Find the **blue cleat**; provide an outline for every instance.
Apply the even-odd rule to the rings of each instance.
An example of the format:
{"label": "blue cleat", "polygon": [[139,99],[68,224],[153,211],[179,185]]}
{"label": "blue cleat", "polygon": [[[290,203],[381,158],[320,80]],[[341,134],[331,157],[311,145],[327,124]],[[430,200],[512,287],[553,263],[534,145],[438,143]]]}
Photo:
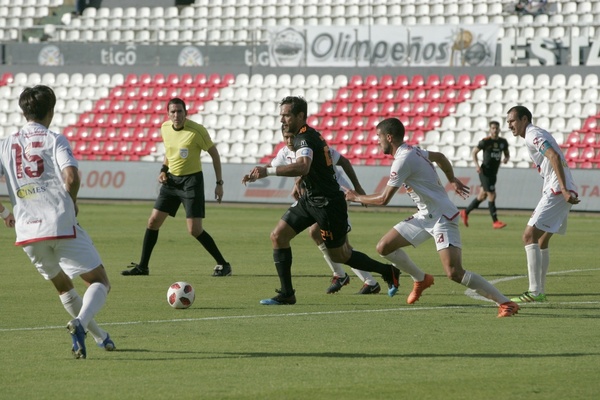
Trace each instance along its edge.
{"label": "blue cleat", "polygon": [[265,305],[292,305],[296,303],[295,292],[295,291],[290,295],[288,296],[284,295],[279,289],[275,291],[279,294],[273,298],[260,300],[260,304]]}
{"label": "blue cleat", "polygon": [[391,270],[391,271],[389,275],[383,276],[383,278],[388,285],[388,295],[389,297],[393,297],[398,291],[399,286],[399,282],[400,270],[394,266],[390,264]]}
{"label": "blue cleat", "polygon": [[73,356],[77,359],[81,358],[85,359],[86,355],[85,336],[86,336],[85,331],[79,319],[72,319],[67,325],[68,330],[71,335],[73,344],[72,348],[72,352]]}
{"label": "blue cleat", "polygon": [[116,349],[115,343],[114,343],[110,337],[110,336],[107,332],[107,336],[102,343],[97,343],[98,347],[102,348],[107,351],[112,351]]}

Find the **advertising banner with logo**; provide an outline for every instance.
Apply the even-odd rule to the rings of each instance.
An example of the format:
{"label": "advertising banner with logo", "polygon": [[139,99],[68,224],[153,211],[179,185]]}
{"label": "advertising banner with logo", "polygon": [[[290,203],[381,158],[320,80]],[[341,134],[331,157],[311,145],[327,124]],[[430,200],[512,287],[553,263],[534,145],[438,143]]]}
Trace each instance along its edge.
{"label": "advertising banner with logo", "polygon": [[91,43],[57,42],[37,44],[9,43],[5,44],[5,64],[12,65],[30,65],[51,66],[78,65],[111,66],[168,66],[195,67],[209,65],[223,65],[221,64],[247,66],[248,51],[245,46],[170,46],[99,43]]}
{"label": "advertising banner with logo", "polygon": [[383,26],[318,26],[291,28],[293,27],[273,27],[269,29],[269,47],[271,66],[348,67],[433,66],[491,66],[495,65],[497,40],[500,27],[496,25],[449,25]]}
{"label": "advertising banner with logo", "polygon": [[[81,186],[79,197],[83,199],[155,200],[161,185],[157,181],[161,163],[139,162],[102,162],[80,161]],[[291,195],[294,179],[290,178],[271,176],[245,186],[241,182],[242,177],[252,169],[254,164],[222,164],[224,185],[224,202],[240,203],[289,204],[293,202]],[[517,168],[500,168],[497,187],[499,195],[496,201],[498,208],[528,210],[533,210],[541,197],[542,180],[536,170]],[[600,184],[597,171],[576,169],[572,171],[581,201],[573,210],[600,212]],[[387,184],[390,171],[389,167],[377,166],[355,166],[354,168],[363,187],[368,194],[382,190]],[[470,187],[471,197],[465,200],[457,196],[438,167],[438,173],[452,201],[460,208],[466,207],[479,190],[480,180],[474,168],[455,168],[455,175]],[[210,202],[214,201],[214,189],[216,180],[212,166],[208,163],[203,167],[206,196],[206,200]],[[403,189],[399,189],[389,206],[414,207],[414,203]],[[3,177],[0,177],[0,196],[7,196],[7,188]]]}

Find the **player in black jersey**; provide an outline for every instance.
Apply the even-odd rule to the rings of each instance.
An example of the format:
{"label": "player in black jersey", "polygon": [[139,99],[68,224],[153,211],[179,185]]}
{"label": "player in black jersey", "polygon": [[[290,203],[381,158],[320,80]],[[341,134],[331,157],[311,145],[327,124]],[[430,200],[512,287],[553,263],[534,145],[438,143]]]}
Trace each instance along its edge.
{"label": "player in black jersey", "polygon": [[[497,215],[497,210],[495,204],[496,194],[495,187],[498,171],[503,153],[505,158],[501,161],[506,164],[510,157],[509,149],[507,140],[499,137],[500,129],[500,124],[496,121],[490,121],[489,126],[489,131],[490,135],[481,140],[472,152],[473,160],[476,166],[476,170],[480,177],[481,187],[477,197],[470,203],[466,209],[461,211],[461,217],[464,225],[468,227],[468,216],[471,211],[479,206],[487,197],[488,203],[489,211],[493,221],[493,229],[501,229],[507,225],[503,222],[498,220]],[[483,151],[483,162],[479,165],[478,155],[479,151]]]}
{"label": "player in black jersey", "polygon": [[285,213],[271,234],[274,261],[280,279],[281,287],[274,298],[261,300],[260,304],[271,305],[296,304],[296,299],[291,276],[292,254],[290,242],[296,235],[317,222],[325,244],[333,261],[346,264],[353,268],[379,273],[388,284],[388,296],[394,296],[398,289],[398,280],[400,271],[392,265],[383,264],[352,248],[347,241],[348,217],[346,200],[335,177],[335,172],[328,145],[319,132],[306,124],[307,112],[307,103],[303,98],[295,96],[287,96],[280,103],[280,115],[283,132],[295,134],[294,145],[296,152],[296,163],[275,167],[267,167],[257,166],[241,180],[244,184],[272,175],[294,177],[298,177],[294,190],[294,195],[297,200]]}

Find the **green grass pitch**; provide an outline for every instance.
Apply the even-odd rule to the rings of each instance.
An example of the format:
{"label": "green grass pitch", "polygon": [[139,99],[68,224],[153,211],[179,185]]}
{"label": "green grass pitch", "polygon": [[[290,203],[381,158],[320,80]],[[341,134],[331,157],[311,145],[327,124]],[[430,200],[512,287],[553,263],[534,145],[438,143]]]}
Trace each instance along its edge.
{"label": "green grass pitch", "polygon": [[[407,252],[419,266],[435,276],[436,282],[414,306],[404,303],[412,285],[410,278],[402,275],[400,293],[392,299],[385,294],[357,296],[360,282],[356,277],[336,295],[325,295],[331,274],[320,252],[303,231],[292,243],[294,284],[299,302],[294,306],[261,306],[258,300],[272,296],[279,285],[273,263],[269,235],[286,206],[208,205],[204,228],[211,234],[233,267],[233,277],[211,278],[214,262],[197,241],[187,234],[183,212],[167,220],[160,233],[147,277],[124,277],[119,274],[131,261],[137,262],[152,202],[102,204],[84,201],[80,206],[80,224],[89,232],[102,256],[113,287],[97,321],[109,331],[118,349],[113,352],[102,351],[88,338],[88,360],[74,360],[70,354],[70,338],[64,326],[69,319],[51,285],[40,277],[21,249],[14,246],[14,231],[1,227],[2,261],[0,272],[0,370],[2,399],[63,399],[67,397],[87,399],[471,399],[594,399],[600,392],[600,265],[597,260],[599,215],[571,213],[567,235],[552,237],[548,303],[523,306],[517,317],[498,319],[496,305],[465,296],[465,288],[445,278],[432,241]],[[469,229],[461,226],[464,267],[485,276],[507,295],[515,295],[527,290],[525,255],[520,239],[529,213],[498,210],[508,227],[494,231],[486,208],[471,214]],[[382,235],[414,210],[351,207],[351,242],[356,248],[376,258],[375,245]],[[166,291],[171,283],[182,279],[195,285],[196,301],[188,310],[174,310],[166,303]],[[85,290],[79,278],[76,283],[80,294]]]}

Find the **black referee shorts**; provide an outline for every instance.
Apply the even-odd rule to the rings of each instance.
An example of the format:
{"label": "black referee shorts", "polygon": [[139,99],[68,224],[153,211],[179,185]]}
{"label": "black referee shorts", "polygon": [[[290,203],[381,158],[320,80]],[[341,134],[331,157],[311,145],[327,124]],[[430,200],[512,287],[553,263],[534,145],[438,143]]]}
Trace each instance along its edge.
{"label": "black referee shorts", "polygon": [[158,196],[153,207],[160,211],[167,213],[174,218],[180,206],[182,203],[186,211],[186,218],[205,218],[205,202],[203,172],[201,171],[192,175],[177,176],[167,173],[168,178],[166,183],[162,185]]}

